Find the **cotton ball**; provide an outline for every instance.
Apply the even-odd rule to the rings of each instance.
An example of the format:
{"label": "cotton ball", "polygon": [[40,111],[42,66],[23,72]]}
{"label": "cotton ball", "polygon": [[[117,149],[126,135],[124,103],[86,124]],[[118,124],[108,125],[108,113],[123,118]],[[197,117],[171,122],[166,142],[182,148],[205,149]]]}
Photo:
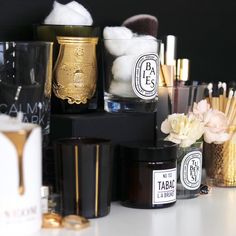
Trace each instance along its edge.
{"label": "cotton ball", "polygon": [[55,1],[53,6],[53,10],[51,12],[46,18],[44,22],[46,24],[68,25],[92,25],[93,21],[91,16],[89,12],[80,4],[74,1],[70,3],[64,5],[59,3]]}
{"label": "cotton ball", "polygon": [[71,9],[75,11],[79,14],[83,16],[86,20],[87,18],[87,25],[91,25],[93,24],[93,20],[90,13],[89,13],[87,9],[77,2],[75,1],[73,1],[65,5],[67,6]]}
{"label": "cotton ball", "polygon": [[122,81],[112,80],[112,81],[109,88],[109,93],[122,97],[137,97],[134,92],[132,88],[132,86],[131,82],[126,82]]}
{"label": "cotton ball", "polygon": [[155,37],[151,36],[138,36],[133,38],[132,37],[131,43],[129,48],[127,48],[126,53],[127,54],[138,54],[153,53],[157,53],[157,42]]}
{"label": "cotton ball", "polygon": [[136,57],[132,55],[131,56],[127,55],[128,56],[124,55],[126,56],[121,56],[117,58],[116,59],[113,63],[112,70],[113,78],[116,80],[127,81],[131,81],[132,79],[132,73],[133,69],[136,59]]}
{"label": "cotton ball", "polygon": [[111,27],[108,26],[104,28],[103,33],[103,38],[106,39],[131,39],[133,36],[133,34],[131,30],[126,27],[121,27],[119,26]]}
{"label": "cotton ball", "polygon": [[105,47],[111,55],[115,56],[119,56],[124,55],[130,44],[130,40],[133,36],[133,35],[132,31],[125,27],[105,27],[103,33]]}

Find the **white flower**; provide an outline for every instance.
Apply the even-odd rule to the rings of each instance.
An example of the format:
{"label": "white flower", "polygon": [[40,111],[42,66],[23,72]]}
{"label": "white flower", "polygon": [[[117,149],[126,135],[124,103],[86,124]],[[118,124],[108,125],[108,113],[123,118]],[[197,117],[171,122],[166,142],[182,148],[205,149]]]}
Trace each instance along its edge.
{"label": "white flower", "polygon": [[203,121],[204,117],[204,114],[210,110],[210,106],[207,101],[208,100],[204,99],[199,102],[197,103],[194,103],[193,108],[193,114],[202,121]]}
{"label": "white flower", "polygon": [[166,134],[170,134],[164,139],[170,141],[171,141],[180,145],[180,147],[186,147],[190,146],[196,142],[197,140],[201,138],[204,132],[204,124],[198,119],[193,115],[191,114],[187,116],[183,114],[178,114],[174,113],[176,114],[169,115],[166,120],[162,123],[161,127],[161,131]]}
{"label": "white flower", "polygon": [[217,110],[215,110],[209,109],[204,115],[204,120],[205,130],[204,137],[204,141],[208,143],[213,143],[218,144],[222,143],[226,141],[230,138],[230,136],[227,132],[228,128],[228,122],[227,118],[224,113],[221,112]]}

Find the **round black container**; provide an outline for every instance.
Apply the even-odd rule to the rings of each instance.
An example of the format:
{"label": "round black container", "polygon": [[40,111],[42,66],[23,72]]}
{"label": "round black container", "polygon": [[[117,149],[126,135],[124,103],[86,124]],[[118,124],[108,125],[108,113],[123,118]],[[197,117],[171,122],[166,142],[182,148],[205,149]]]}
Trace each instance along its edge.
{"label": "round black container", "polygon": [[63,215],[75,214],[83,216],[87,218],[93,218],[105,216],[109,213],[110,209],[111,183],[111,146],[110,141],[104,139],[92,138],[69,138],[65,139],[61,139],[56,141],[54,146],[55,150],[56,174],[56,192],[61,194],[61,206]]}
{"label": "round black container", "polygon": [[129,143],[121,145],[121,170],[122,197],[121,201],[124,206],[136,208],[161,208],[173,205],[176,201],[176,167],[177,149],[177,145],[171,142],[165,141],[160,141],[155,145],[148,143]]}

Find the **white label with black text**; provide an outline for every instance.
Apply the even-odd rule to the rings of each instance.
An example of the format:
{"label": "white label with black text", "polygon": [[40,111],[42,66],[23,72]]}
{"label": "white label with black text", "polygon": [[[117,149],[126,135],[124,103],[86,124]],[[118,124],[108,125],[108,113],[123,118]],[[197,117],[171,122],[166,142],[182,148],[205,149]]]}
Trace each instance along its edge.
{"label": "white label with black text", "polygon": [[133,73],[132,80],[132,87],[136,95],[141,98],[147,100],[155,98],[157,95],[157,90],[159,74],[159,59],[158,55],[154,53],[149,53],[151,54],[145,54],[140,56],[136,61]]}
{"label": "white label with black text", "polygon": [[174,169],[158,170],[154,170],[153,173],[153,184],[152,203],[153,205],[158,204],[162,204],[174,202],[176,201],[176,168],[172,168]]}
{"label": "white label with black text", "polygon": [[180,175],[180,179],[182,184],[186,189],[191,190],[195,190],[199,188],[201,183],[202,162],[202,153],[199,151],[193,151],[191,152],[186,154],[182,160],[181,164]]}

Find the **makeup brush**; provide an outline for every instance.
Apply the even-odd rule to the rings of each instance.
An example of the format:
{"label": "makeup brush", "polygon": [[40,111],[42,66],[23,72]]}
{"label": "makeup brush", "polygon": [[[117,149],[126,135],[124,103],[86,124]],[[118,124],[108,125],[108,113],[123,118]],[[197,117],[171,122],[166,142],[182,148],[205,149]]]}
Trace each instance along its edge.
{"label": "makeup brush", "polygon": [[208,91],[209,99],[209,103],[212,107],[212,96],[213,88],[213,84],[211,83],[209,83],[207,87]]}
{"label": "makeup brush", "polygon": [[228,114],[231,102],[232,98],[234,94],[233,90],[231,89],[230,88],[229,94],[227,100],[226,107],[224,112],[227,117],[228,115]]}
{"label": "makeup brush", "polygon": [[227,85],[224,81],[222,84],[223,92],[223,112],[225,110],[226,104],[226,97],[227,89]]}
{"label": "makeup brush", "polygon": [[234,92],[230,106],[230,109],[229,109],[227,114],[228,120],[230,124],[233,122],[235,116],[236,104],[236,91],[234,91]]}
{"label": "makeup brush", "polygon": [[125,26],[133,31],[134,33],[147,35],[151,35],[155,37],[157,37],[158,27],[158,20],[155,16],[147,14],[138,14],[140,15],[135,15],[128,18],[122,23],[122,26]]}
{"label": "makeup brush", "polygon": [[219,82],[218,84],[219,94],[219,110],[223,112],[224,110],[224,92],[223,83]]}

